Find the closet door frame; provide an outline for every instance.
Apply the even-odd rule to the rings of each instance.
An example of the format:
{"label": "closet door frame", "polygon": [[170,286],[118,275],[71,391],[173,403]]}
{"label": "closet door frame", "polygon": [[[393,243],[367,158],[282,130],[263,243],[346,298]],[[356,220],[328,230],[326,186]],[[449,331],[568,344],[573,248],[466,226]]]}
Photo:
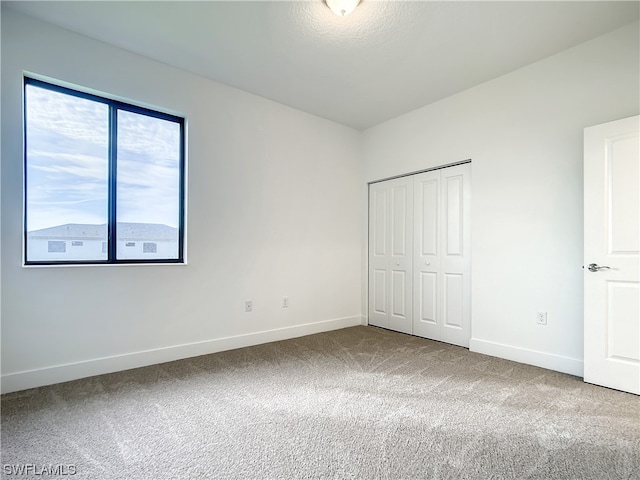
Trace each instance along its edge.
{"label": "closet door frame", "polygon": [[[463,161],[369,182],[369,218],[367,263],[368,283],[367,288],[368,324],[468,347],[471,331],[470,203],[470,169],[471,159]],[[412,323],[409,328],[398,329],[388,320],[381,320],[374,304],[372,290],[377,262],[379,288],[382,268],[379,258],[375,258],[374,234],[376,221],[372,214],[374,192],[386,189],[378,184],[399,179],[407,181],[410,176],[413,189],[412,206],[424,214],[418,204],[419,191],[425,181],[430,183],[431,195],[435,197],[437,204],[429,213],[437,225],[437,230],[427,242],[426,249],[419,231],[424,220],[410,222],[413,254],[409,252],[414,264],[410,267],[410,297]],[[425,286],[425,281],[430,281],[433,296],[432,311],[425,313],[418,303],[419,289]],[[387,254],[385,294],[386,303],[391,303],[390,279],[394,260]],[[461,309],[456,310],[447,294],[455,290]],[[391,248],[391,229],[386,227],[386,248]],[[458,202],[458,207],[453,206],[449,213],[449,205]],[[465,218],[457,217],[455,211],[459,206],[458,213]],[[386,305],[388,319],[391,305]],[[386,201],[390,201],[390,194],[387,190]],[[421,317],[428,317],[427,321],[420,322]],[[459,220],[456,228],[454,220]],[[382,303],[378,297],[378,306]],[[387,186],[394,185],[391,181]]]}

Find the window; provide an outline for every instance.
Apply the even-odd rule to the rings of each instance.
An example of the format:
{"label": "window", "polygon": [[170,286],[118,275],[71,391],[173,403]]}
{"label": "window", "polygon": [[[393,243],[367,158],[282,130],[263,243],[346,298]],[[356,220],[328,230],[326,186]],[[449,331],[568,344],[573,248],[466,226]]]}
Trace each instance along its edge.
{"label": "window", "polygon": [[48,253],[66,253],[66,242],[64,241],[48,241],[48,250],[47,248]]}
{"label": "window", "polygon": [[157,245],[156,243],[148,242],[144,242],[143,245],[143,253],[157,253]]}
{"label": "window", "polygon": [[[179,117],[25,77],[24,89],[25,181],[25,264],[183,262],[184,214],[184,119]],[[125,248],[136,245],[136,241],[143,242],[143,249]],[[72,238],[73,249],[66,250],[66,240]]]}

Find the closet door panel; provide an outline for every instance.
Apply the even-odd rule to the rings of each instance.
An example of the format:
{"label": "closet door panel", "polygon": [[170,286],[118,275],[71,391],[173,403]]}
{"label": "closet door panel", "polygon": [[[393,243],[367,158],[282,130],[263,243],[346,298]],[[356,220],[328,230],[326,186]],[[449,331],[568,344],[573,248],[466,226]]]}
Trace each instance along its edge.
{"label": "closet door panel", "polygon": [[445,210],[446,232],[446,256],[461,256],[463,251],[463,234],[464,230],[463,219],[464,214],[462,206],[463,202],[462,196],[463,192],[463,179],[462,175],[454,175],[446,178],[444,187],[446,193],[444,206]]}
{"label": "closet door panel", "polygon": [[386,270],[376,269],[373,272],[373,285],[372,294],[373,311],[377,314],[384,315],[388,314],[386,302],[386,294],[387,274]]}
{"label": "closet door panel", "polygon": [[412,333],[412,265],[414,216],[413,191],[413,180],[410,176],[403,178],[389,181],[391,188],[391,240],[392,238],[390,265],[392,309],[389,316],[389,328],[398,331],[406,333]]}
{"label": "closet door panel", "polygon": [[[432,272],[420,272],[419,279],[418,308],[417,323],[427,323],[429,326],[433,326],[437,325],[437,311],[438,303],[437,274]],[[418,332],[413,333],[418,334]]]}
{"label": "closet door panel", "polygon": [[390,203],[388,186],[373,183],[370,187],[369,204],[369,285],[369,324],[386,328],[388,327],[390,282],[389,278],[389,250],[390,238],[389,221],[390,217],[389,212]]}
{"label": "closet door panel", "polygon": [[462,329],[464,324],[462,308],[463,306],[463,287],[464,279],[462,274],[456,274],[448,273],[444,275],[444,307],[443,324],[444,328],[453,329]]}
{"label": "closet door panel", "polygon": [[392,255],[397,258],[405,258],[410,245],[408,232],[410,231],[411,224],[413,220],[410,216],[411,205],[409,203],[409,190],[412,188],[410,184],[395,185],[391,190],[392,214]]}
{"label": "closet door panel", "polygon": [[369,324],[407,333],[412,333],[412,280],[413,224],[413,182],[411,178],[402,178],[370,185],[369,238]]}
{"label": "closet door panel", "polygon": [[[434,257],[438,255],[438,240],[439,184],[439,178],[426,178],[428,179],[416,181],[418,185],[416,199],[418,215],[417,214],[419,227],[417,231],[419,243],[416,244],[420,251],[420,255],[424,257]],[[427,175],[427,177],[433,177],[433,175]]]}
{"label": "closet door panel", "polygon": [[441,314],[439,286],[440,252],[440,175],[439,171],[432,171],[414,176],[414,204],[415,208],[414,217],[415,230],[414,235],[414,263],[413,267],[414,275],[414,311],[413,334],[420,336],[433,339],[439,339],[440,333],[440,318]]}
{"label": "closet door panel", "polygon": [[446,246],[441,258],[441,284],[443,312],[440,340],[457,345],[468,347],[470,335],[471,288],[470,275],[470,163],[441,170],[441,182],[442,188],[441,197],[443,204],[442,215],[447,226],[442,229],[441,244]]}
{"label": "closet door panel", "polygon": [[371,194],[371,230],[372,234],[370,237],[372,241],[372,253],[375,258],[385,259],[387,254],[387,229],[388,203],[387,201],[388,191],[384,189],[372,189]]}
{"label": "closet door panel", "polygon": [[392,272],[392,302],[393,308],[391,313],[395,317],[402,319],[406,318],[407,314],[407,304],[406,300],[407,292],[407,285],[406,272],[402,271],[394,270]]}

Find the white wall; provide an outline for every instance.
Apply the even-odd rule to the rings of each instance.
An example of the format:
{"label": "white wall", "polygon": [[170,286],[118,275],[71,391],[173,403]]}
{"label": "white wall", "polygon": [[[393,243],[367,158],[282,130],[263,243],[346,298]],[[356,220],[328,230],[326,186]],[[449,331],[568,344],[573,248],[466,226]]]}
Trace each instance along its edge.
{"label": "white wall", "polygon": [[[582,136],[584,127],[638,114],[640,76],[638,22],[612,33],[367,130],[364,134],[364,180],[369,181],[472,158],[472,350],[581,375],[583,354],[583,283]],[[537,311],[548,311],[548,326],[538,326],[534,320]]]}
{"label": "white wall", "polygon": [[[361,271],[361,132],[304,113],[3,9],[2,25],[2,389],[10,391],[104,372],[361,323]],[[22,268],[22,133],[21,92],[23,71],[32,72],[186,115],[188,124],[188,266],[141,266]],[[244,313],[244,299],[253,299],[254,312]],[[284,295],[290,297],[289,309],[279,306]]]}

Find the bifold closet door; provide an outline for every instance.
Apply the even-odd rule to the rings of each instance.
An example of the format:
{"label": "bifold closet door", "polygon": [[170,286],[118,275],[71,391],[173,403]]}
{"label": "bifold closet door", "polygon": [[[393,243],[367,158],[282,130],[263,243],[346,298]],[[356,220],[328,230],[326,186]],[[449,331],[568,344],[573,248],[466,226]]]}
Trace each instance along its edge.
{"label": "bifold closet door", "polygon": [[370,184],[369,240],[369,324],[407,333],[412,333],[412,317],[413,307],[412,303],[413,227],[414,223],[413,204],[413,179],[409,177]]}
{"label": "bifold closet door", "polygon": [[471,310],[470,255],[470,163],[414,175],[414,209],[415,213],[413,283],[413,334],[428,338],[462,346],[469,347]]}

